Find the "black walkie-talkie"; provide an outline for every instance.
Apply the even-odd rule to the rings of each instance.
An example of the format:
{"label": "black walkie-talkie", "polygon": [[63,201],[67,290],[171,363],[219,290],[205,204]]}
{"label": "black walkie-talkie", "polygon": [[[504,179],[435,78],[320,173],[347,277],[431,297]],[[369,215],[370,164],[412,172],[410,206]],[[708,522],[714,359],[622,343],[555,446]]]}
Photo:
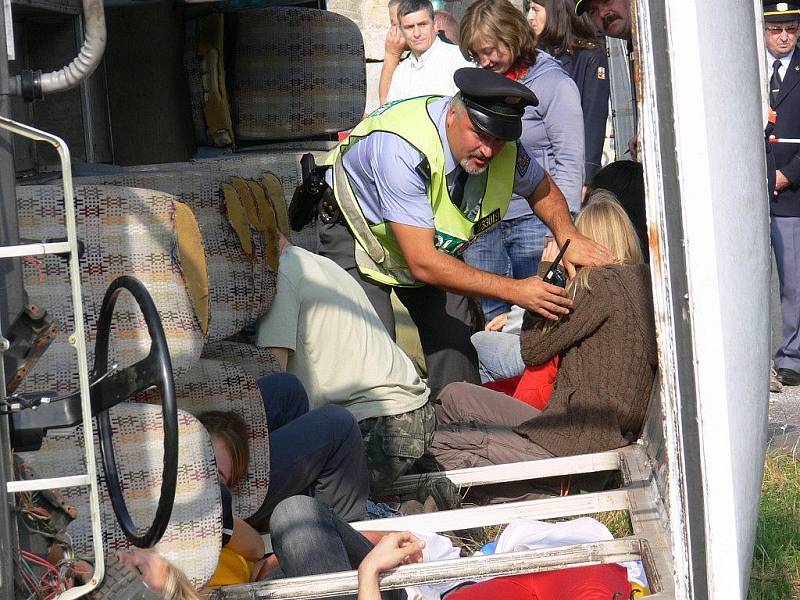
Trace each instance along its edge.
{"label": "black walkie-talkie", "polygon": [[543,281],[560,287],[565,288],[567,283],[567,279],[566,275],[558,266],[564,255],[569,245],[571,240],[567,239],[564,243],[554,261],[553,261],[543,277]]}

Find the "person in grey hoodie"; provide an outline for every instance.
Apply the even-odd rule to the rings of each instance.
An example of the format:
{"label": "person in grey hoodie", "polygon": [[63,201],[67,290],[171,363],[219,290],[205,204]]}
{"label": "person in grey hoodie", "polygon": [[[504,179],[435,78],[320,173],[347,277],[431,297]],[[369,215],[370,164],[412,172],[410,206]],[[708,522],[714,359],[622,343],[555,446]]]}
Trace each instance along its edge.
{"label": "person in grey hoodie", "polygon": [[[505,75],[529,87],[539,99],[539,106],[527,108],[523,120],[523,130],[520,140],[528,154],[548,172],[566,198],[571,211],[576,212],[580,208],[584,169],[584,130],[580,94],[574,82],[555,59],[536,48],[535,36],[522,13],[506,0],[478,0],[468,8],[461,22],[460,45],[463,54],[483,67]],[[514,196],[501,226],[480,237],[465,253],[465,260],[473,267],[520,279],[535,275],[548,231],[547,227],[533,214],[524,198]],[[482,304],[487,321],[508,311],[510,306],[502,301],[483,299]],[[519,160],[529,160],[521,153]]]}

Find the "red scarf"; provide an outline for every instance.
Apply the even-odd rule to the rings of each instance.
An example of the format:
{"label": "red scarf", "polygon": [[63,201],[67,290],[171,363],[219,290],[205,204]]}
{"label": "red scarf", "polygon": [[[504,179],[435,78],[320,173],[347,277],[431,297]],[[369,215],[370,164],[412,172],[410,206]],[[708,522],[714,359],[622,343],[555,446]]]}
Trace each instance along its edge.
{"label": "red scarf", "polygon": [[506,77],[515,81],[519,81],[526,76],[529,66],[521,66],[515,69],[513,67],[510,69],[505,74]]}

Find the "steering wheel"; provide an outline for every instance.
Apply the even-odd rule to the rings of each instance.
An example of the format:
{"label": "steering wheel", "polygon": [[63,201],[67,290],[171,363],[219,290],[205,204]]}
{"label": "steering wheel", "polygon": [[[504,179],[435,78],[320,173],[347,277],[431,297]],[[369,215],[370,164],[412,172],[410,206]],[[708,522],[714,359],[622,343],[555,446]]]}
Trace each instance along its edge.
{"label": "steering wheel", "polygon": [[[132,294],[145,319],[151,343],[148,355],[140,361],[108,376],[92,390],[92,404],[97,417],[103,468],[114,512],[125,535],[135,547],[150,548],[160,540],[169,522],[174,503],[178,466],[178,432],[177,407],[171,361],[162,324],[155,305],[147,289],[137,278],[122,275],[110,285],[104,297],[98,322],[95,348],[94,375],[107,373],[110,330],[115,303],[123,289]],[[133,523],[122,492],[117,467],[108,408],[153,385],[157,387],[161,397],[164,434],[163,472],[160,497],[153,522],[143,533]]]}

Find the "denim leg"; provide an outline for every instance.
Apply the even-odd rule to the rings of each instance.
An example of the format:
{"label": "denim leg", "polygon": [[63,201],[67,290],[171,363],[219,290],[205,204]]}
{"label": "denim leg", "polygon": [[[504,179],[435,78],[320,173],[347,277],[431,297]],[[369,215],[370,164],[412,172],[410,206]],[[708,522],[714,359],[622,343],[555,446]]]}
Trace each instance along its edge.
{"label": "denim leg", "polygon": [[279,502],[293,495],[308,493],[330,507],[345,520],[352,521],[366,518],[366,500],[369,491],[366,461],[361,434],[354,416],[345,408],[335,405],[328,405],[312,411],[277,429],[270,434],[270,480],[266,498],[260,509],[250,520],[257,529],[265,530],[267,519]]}
{"label": "denim leg", "polygon": [[520,341],[519,335],[494,331],[480,331],[472,335],[471,340],[478,354],[479,368],[482,383],[519,376],[523,373],[525,366],[521,358]]}
{"label": "denim leg", "polygon": [[[479,237],[473,241],[464,254],[465,262],[474,268],[510,277],[511,271],[511,263],[503,243],[502,224]],[[480,300],[487,321],[501,314],[509,311],[511,305],[503,301],[486,298]]]}
{"label": "denim leg", "polygon": [[307,413],[309,409],[309,400],[306,392],[301,382],[295,375],[283,372],[270,374],[258,379],[257,383],[263,400],[267,418],[268,431],[272,432]]}
{"label": "denim leg", "polygon": [[534,214],[519,217],[502,223],[504,237],[505,249],[510,259],[511,267],[511,276],[518,280],[536,275],[544,246],[544,236],[550,234],[549,228]]}
{"label": "denim leg", "polygon": [[[295,496],[285,500],[276,507],[272,519],[271,536],[274,550],[283,571],[288,577],[306,576],[355,570],[373,546],[366,538],[347,524],[331,509],[315,499],[299,496]],[[393,600],[405,597],[403,589],[381,593],[384,600]],[[356,600],[356,594],[333,597],[339,600]]]}

